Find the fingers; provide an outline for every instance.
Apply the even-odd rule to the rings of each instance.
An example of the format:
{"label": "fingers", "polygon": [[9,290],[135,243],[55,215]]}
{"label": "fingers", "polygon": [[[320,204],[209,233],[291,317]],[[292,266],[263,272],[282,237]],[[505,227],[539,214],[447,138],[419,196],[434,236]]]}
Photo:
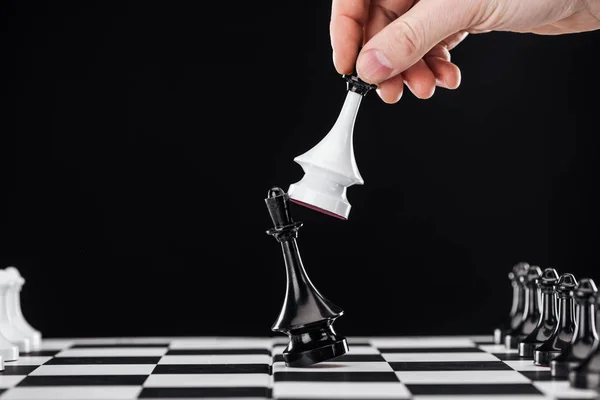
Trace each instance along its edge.
{"label": "fingers", "polygon": [[424,60],[435,78],[435,85],[448,89],[455,89],[459,87],[461,80],[461,73],[459,68],[454,64],[446,60],[433,56],[426,56]]}
{"label": "fingers", "polygon": [[417,98],[422,99],[428,99],[434,94],[436,85],[436,77],[424,60],[422,59],[418,61],[408,69],[402,73],[406,85]]}
{"label": "fingers", "polygon": [[[370,5],[369,18],[365,27],[365,35],[364,40],[367,42],[384,28],[405,13],[413,4],[413,0],[372,0]],[[404,88],[404,81],[403,76],[399,75],[379,84],[377,92],[379,96],[385,103],[392,104],[398,102],[402,96]]]}
{"label": "fingers", "polygon": [[385,103],[389,104],[393,104],[398,102],[401,98],[403,94],[404,88],[404,78],[402,74],[399,74],[379,84],[377,90],[376,90],[379,96]]}
{"label": "fingers", "polygon": [[402,73],[415,64],[430,50],[438,43],[463,30],[469,20],[469,14],[470,0],[451,1],[441,0],[422,0],[400,17],[376,34],[363,48],[357,62],[357,71],[363,80],[377,84],[398,74]]}
{"label": "fingers", "polygon": [[363,28],[368,18],[369,6],[369,0],[333,0],[330,27],[331,44],[333,51],[333,57],[334,65],[338,73],[343,74],[351,74],[354,70],[359,48],[362,44],[363,38]]}

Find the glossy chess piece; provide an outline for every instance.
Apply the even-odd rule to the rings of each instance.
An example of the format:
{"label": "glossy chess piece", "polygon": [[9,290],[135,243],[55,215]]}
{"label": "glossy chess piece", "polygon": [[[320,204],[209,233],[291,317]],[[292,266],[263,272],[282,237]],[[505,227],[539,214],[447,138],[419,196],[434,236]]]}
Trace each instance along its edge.
{"label": "glossy chess piece", "polygon": [[10,323],[26,336],[30,342],[31,351],[35,352],[42,350],[42,335],[40,331],[32,327],[26,319],[23,314],[21,306],[21,292],[26,280],[21,275],[17,268],[13,266],[9,266],[5,270],[12,282],[6,295],[7,311]]}
{"label": "glossy chess piece", "polygon": [[525,289],[525,310],[520,321],[518,326],[512,331],[508,333],[505,338],[505,346],[510,349],[517,349],[519,343],[529,335],[535,328],[538,324],[541,314],[541,294],[538,286],[537,281],[542,275],[541,269],[537,266],[530,266],[527,271],[526,275],[520,277],[521,282]]}
{"label": "glossy chess piece", "polygon": [[547,340],[548,340],[556,328],[558,323],[557,314],[557,303],[556,288],[559,278],[557,271],[553,268],[546,268],[542,276],[538,281],[538,285],[541,291],[542,297],[542,307],[541,316],[535,329],[524,339],[519,344],[519,356],[525,358],[533,358],[534,350]]}
{"label": "glossy chess piece", "polygon": [[506,321],[494,330],[494,344],[504,344],[505,338],[507,334],[517,328],[522,318],[522,316],[525,310],[525,289],[520,280],[521,276],[525,276],[529,267],[529,263],[521,262],[513,266],[512,270],[508,275],[512,289],[512,303],[509,315]]}
{"label": "glossy chess piece", "polygon": [[[593,389],[600,390],[600,343],[598,343],[592,352],[581,364],[569,372],[569,380],[571,387],[581,389]],[[596,324],[597,332],[600,338],[600,310],[600,292],[597,296],[596,310],[597,308],[596,317]]]}
{"label": "glossy chess piece", "polygon": [[301,166],[304,172],[303,179],[289,186],[288,193],[291,201],[307,207],[344,220],[348,218],[351,206],[347,198],[347,188],[354,185],[363,185],[364,181],[360,174],[355,160],[353,144],[353,135],[355,122],[362,99],[376,86],[365,83],[356,76],[345,75],[347,86],[347,92],[345,101],[335,123],[329,133],[315,146],[303,154],[296,157],[294,161]]}
{"label": "glossy chess piece", "polygon": [[541,345],[534,351],[534,364],[538,366],[550,366],[550,362],[564,351],[571,344],[575,330],[575,313],[574,295],[573,291],[578,283],[575,278],[571,273],[561,274],[557,287],[558,305],[558,323],[556,328],[551,337]]}
{"label": "glossy chess piece", "polygon": [[288,345],[283,352],[283,358],[288,367],[299,367],[306,366],[335,358],[347,353],[348,347],[346,339],[335,332],[333,328],[333,322],[343,314],[343,310],[322,296],[309,279],[303,265],[297,243],[298,231],[303,223],[294,221],[290,213],[288,196],[282,189],[275,187],[270,190],[265,201],[274,226],[266,232],[275,238],[280,244],[282,249],[286,267],[287,283],[286,295],[280,315],[272,327],[273,331],[287,334],[290,340]]}
{"label": "glossy chess piece", "polygon": [[16,283],[12,278],[11,274],[4,270],[0,270],[0,334],[10,342],[18,347],[20,353],[27,353],[31,352],[31,342],[27,335],[20,330],[19,330],[17,325],[12,323],[9,316],[9,304],[7,299],[10,294],[10,290]]}
{"label": "glossy chess piece", "polygon": [[566,378],[571,370],[576,367],[588,357],[598,344],[598,337],[596,329],[596,305],[598,290],[593,280],[585,278],[579,281],[574,293],[577,314],[575,331],[570,345],[565,350],[565,351],[551,361],[551,376],[563,378]]}

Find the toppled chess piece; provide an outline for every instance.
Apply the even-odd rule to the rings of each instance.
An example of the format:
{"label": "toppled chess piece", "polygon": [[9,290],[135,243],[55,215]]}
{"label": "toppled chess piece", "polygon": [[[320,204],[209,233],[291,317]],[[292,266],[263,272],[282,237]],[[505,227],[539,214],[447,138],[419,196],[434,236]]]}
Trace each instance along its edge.
{"label": "toppled chess piece", "polygon": [[[571,387],[582,389],[593,389],[600,390],[600,344],[598,344],[589,356],[569,373],[569,380]],[[600,292],[597,296],[596,309],[596,317],[600,319]],[[600,320],[596,318],[596,323],[597,333],[600,332]]]}
{"label": "toppled chess piece", "polygon": [[575,308],[573,291],[578,283],[575,278],[571,273],[561,274],[557,287],[558,305],[559,320],[556,328],[551,337],[541,345],[534,351],[534,364],[540,366],[550,366],[550,362],[561,354],[571,343],[575,329],[575,316],[574,314]]}
{"label": "toppled chess piece", "polygon": [[571,370],[576,367],[588,357],[598,344],[598,337],[596,329],[596,305],[598,290],[593,280],[585,278],[580,280],[574,291],[574,295],[577,313],[575,330],[572,341],[565,351],[551,361],[551,375],[555,377],[566,378]]}
{"label": "toppled chess piece", "polygon": [[322,296],[312,283],[307,275],[302,262],[297,243],[298,231],[303,222],[294,221],[289,211],[289,197],[282,189],[275,187],[269,190],[268,195],[265,201],[274,226],[266,232],[272,236],[280,243],[283,253],[286,267],[287,283],[286,295],[280,315],[272,327],[272,331],[284,333],[291,339],[284,352],[283,357],[287,367],[300,367],[318,363],[335,358],[347,353],[348,347],[346,339],[335,332],[333,328],[334,321],[343,314],[343,310]]}
{"label": "toppled chess piece", "polygon": [[537,281],[542,275],[541,269],[537,266],[530,266],[527,271],[527,275],[519,277],[525,290],[525,295],[526,299],[524,312],[518,326],[506,335],[505,340],[505,346],[510,349],[517,349],[520,342],[528,336],[536,327],[540,318],[541,312],[541,296]]}
{"label": "toppled chess piece", "polygon": [[554,268],[546,268],[542,276],[538,281],[538,285],[541,291],[542,297],[542,307],[541,316],[535,329],[524,339],[519,344],[519,356],[525,358],[533,358],[534,350],[550,338],[556,328],[558,323],[556,306],[557,306],[556,286],[560,277]]}
{"label": "toppled chess piece", "polygon": [[348,219],[351,207],[347,197],[347,188],[354,185],[363,185],[364,181],[359,172],[355,159],[353,145],[353,135],[355,122],[362,99],[376,86],[364,82],[355,76],[343,75],[347,83],[347,92],[345,101],[334,125],[326,136],[310,150],[296,157],[294,161],[301,166],[305,174],[303,178],[289,187],[288,192],[291,201],[334,217],[344,220]]}
{"label": "toppled chess piece", "polygon": [[525,289],[520,280],[521,277],[526,275],[529,265],[527,262],[521,262],[514,265],[511,272],[508,275],[512,288],[512,303],[509,315],[506,321],[494,330],[494,344],[504,344],[506,335],[518,327],[521,321],[525,308]]}

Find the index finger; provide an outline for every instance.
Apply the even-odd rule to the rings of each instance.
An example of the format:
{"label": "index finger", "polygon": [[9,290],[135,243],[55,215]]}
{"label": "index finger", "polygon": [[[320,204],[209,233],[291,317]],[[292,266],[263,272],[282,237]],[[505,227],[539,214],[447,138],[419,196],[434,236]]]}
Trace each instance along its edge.
{"label": "index finger", "polygon": [[341,74],[350,74],[354,71],[359,49],[363,43],[363,29],[368,19],[370,0],[333,0],[330,27],[331,47],[332,45],[334,63],[336,70]]}

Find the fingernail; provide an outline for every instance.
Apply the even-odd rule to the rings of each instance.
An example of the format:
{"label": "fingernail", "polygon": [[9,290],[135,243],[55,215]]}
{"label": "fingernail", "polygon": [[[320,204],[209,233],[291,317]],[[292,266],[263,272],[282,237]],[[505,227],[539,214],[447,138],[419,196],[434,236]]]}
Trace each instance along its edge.
{"label": "fingernail", "polygon": [[400,91],[397,95],[396,99],[389,101],[383,98],[380,88],[378,88],[374,90],[376,91],[376,92],[382,101],[387,104],[394,104],[398,102],[402,97],[403,91]]}
{"label": "fingernail", "polygon": [[444,88],[448,89],[450,87],[446,84],[445,80],[441,79],[436,79],[436,85],[441,87]]}
{"label": "fingernail", "polygon": [[371,82],[379,82],[389,77],[393,70],[392,65],[388,58],[380,51],[375,49],[373,49],[365,52],[360,55],[357,65],[358,72],[361,77]]}

